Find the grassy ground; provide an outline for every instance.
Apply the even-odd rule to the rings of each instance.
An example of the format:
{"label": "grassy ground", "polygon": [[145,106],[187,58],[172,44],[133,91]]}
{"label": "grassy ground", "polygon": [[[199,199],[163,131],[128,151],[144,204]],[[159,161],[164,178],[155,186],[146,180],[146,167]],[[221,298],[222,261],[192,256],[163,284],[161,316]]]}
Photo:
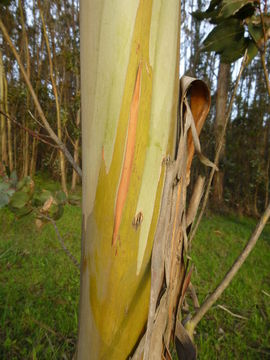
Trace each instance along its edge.
{"label": "grassy ground", "polygon": [[[7,209],[1,209],[0,214],[0,347],[0,359],[71,359],[76,345],[78,317],[77,313],[79,297],[79,272],[63,251],[57,239],[55,231],[51,224],[47,224],[40,231],[36,228],[33,216],[29,216],[16,220],[13,214]],[[66,245],[79,261],[80,256],[81,211],[79,206],[66,205],[63,217],[57,221],[57,225]],[[52,191],[59,190],[61,185],[43,176],[35,178],[35,186]]]}
{"label": "grassy ground", "polygon": [[[223,294],[218,303],[233,312],[248,319],[241,319],[234,317],[215,305],[200,323],[197,330],[196,341],[199,351],[199,359],[270,359],[270,296],[265,294],[270,294],[270,226],[268,225],[258,242],[255,248],[229,287]],[[250,219],[231,217],[211,216],[204,221],[194,242],[192,257],[196,265],[196,270],[193,282],[198,290],[198,295],[200,302],[215,288],[244,246],[255,226],[255,221]]]}
{"label": "grassy ground", "polygon": [[[53,227],[49,224],[38,230],[34,227],[34,222],[31,216],[16,221],[12,213],[6,209],[0,211],[0,359],[71,359],[74,352],[77,336],[79,280],[79,273],[61,249]],[[196,337],[200,359],[270,359],[270,298],[263,291],[270,294],[270,226],[268,225],[256,248],[230,287],[218,302],[232,311],[247,318],[247,320],[235,318],[217,307],[213,308],[199,326]],[[255,224],[253,220],[230,217],[211,216],[204,221],[194,242],[192,257],[196,265],[193,282],[199,290],[198,295],[201,301],[217,284],[226,270],[232,263],[252,231]],[[64,215],[57,223],[61,234],[73,254],[79,259],[80,253],[80,207],[67,205],[65,209]]]}

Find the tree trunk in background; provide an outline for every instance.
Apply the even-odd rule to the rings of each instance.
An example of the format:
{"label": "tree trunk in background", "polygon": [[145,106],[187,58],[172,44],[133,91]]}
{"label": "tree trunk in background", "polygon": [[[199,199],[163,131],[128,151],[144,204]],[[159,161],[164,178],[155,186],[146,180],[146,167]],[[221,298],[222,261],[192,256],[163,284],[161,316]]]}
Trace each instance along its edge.
{"label": "tree trunk in background", "polygon": [[173,153],[175,141],[179,79],[179,50],[180,2],[176,0],[165,1],[125,0],[81,0],[81,72],[83,179],[83,211],[80,312],[78,350],[77,359],[126,360],[142,334],[147,320],[150,288],[150,261],[154,236],[158,217],[164,178],[164,167],[162,163],[166,156]]}
{"label": "tree trunk in background", "polygon": [[[80,141],[80,136],[77,136],[77,137],[74,144],[74,160],[78,165],[79,163],[79,159]],[[71,191],[75,191],[78,179],[78,175],[76,171],[73,168],[72,176]],[[77,111],[76,122],[76,126],[79,130],[80,124],[80,110]]]}
{"label": "tree trunk in background", "polygon": [[6,124],[6,120],[4,116],[2,115],[0,115],[1,121],[1,160],[7,167],[8,163],[7,145],[7,139]]}
{"label": "tree trunk in background", "polygon": [[[24,50],[26,66],[26,70],[28,78],[31,79],[30,63],[29,44],[27,34],[25,27],[25,18],[24,9],[25,7],[21,0],[19,2],[20,13],[22,28],[22,33],[24,46]],[[29,174],[29,133],[26,131],[24,131],[23,138],[24,138],[22,146],[23,146],[23,177],[28,176]],[[30,110],[30,95],[28,89],[26,89],[27,93],[26,98],[26,115],[24,121],[24,126],[28,127],[28,122],[27,120],[29,115],[28,115],[27,111]]]}
{"label": "tree trunk in background", "polygon": [[[7,140],[7,133],[6,128],[7,130],[6,123],[6,119],[4,115],[0,114],[1,138],[1,162],[5,164],[6,165],[8,165]],[[5,74],[2,59],[2,54],[0,51],[0,108],[2,112],[5,112],[6,105],[5,102],[6,99],[5,94]]]}
{"label": "tree trunk in background", "polygon": [[266,209],[268,205],[269,201],[269,180],[270,160],[270,153],[269,155],[270,149],[269,143],[270,139],[269,137],[270,135],[270,121],[268,118],[264,131],[264,151],[265,171],[265,182],[264,180],[265,186],[265,191],[264,208]]}
{"label": "tree trunk in background", "polygon": [[30,176],[31,178],[35,175],[36,169],[37,156],[38,148],[38,142],[37,138],[33,138],[32,145],[31,157],[30,166]]}
{"label": "tree trunk in background", "polygon": [[[80,129],[81,125],[81,111],[80,106],[76,114],[76,138],[74,144],[74,161],[79,164],[80,164],[80,160],[79,156],[80,152],[80,147],[81,137],[80,135],[81,133]],[[76,26],[79,22],[77,17],[78,15],[78,11],[76,11],[76,6],[74,0],[72,0],[71,13],[71,26],[74,34],[76,34]],[[80,71],[79,73],[80,65],[79,56],[75,56],[75,62],[77,70],[77,72],[74,77],[75,82],[76,86],[76,97],[80,97]],[[79,178],[77,173],[73,168],[72,176],[71,191],[75,191],[76,186]],[[76,36],[74,36],[74,40],[76,41]],[[74,44],[74,47],[76,47],[76,44]]]}
{"label": "tree trunk in background", "polygon": [[[8,160],[9,170],[12,171],[13,171],[14,167],[13,160],[12,138],[12,131],[10,118],[9,120],[8,118],[4,120],[6,120],[7,128],[7,142],[8,156]],[[5,113],[9,116],[8,103],[8,90],[6,77],[4,75],[3,79],[4,85],[4,109]]]}
{"label": "tree trunk in background", "polygon": [[[227,64],[220,62],[218,76],[217,94],[216,101],[216,116],[214,126],[215,139],[216,147],[218,146],[226,117],[226,111],[227,103],[230,81],[230,64]],[[213,196],[212,198],[214,207],[218,208],[222,207],[223,203],[223,185],[224,177],[223,162],[225,154],[225,138],[224,138],[220,155],[220,164],[219,171],[215,174],[213,182]]]}
{"label": "tree trunk in background", "polygon": [[[43,33],[45,40],[48,56],[49,64],[49,68],[51,81],[53,92],[55,99],[56,112],[57,124],[57,135],[60,141],[63,141],[62,136],[62,127],[60,111],[60,105],[59,101],[58,90],[56,86],[56,76],[53,65],[52,52],[51,52],[49,40],[45,23],[42,9],[40,1],[38,1],[38,4],[42,21]],[[59,157],[61,177],[61,181],[62,189],[66,194],[68,193],[67,186],[66,171],[66,167],[65,156],[61,150],[59,150]]]}

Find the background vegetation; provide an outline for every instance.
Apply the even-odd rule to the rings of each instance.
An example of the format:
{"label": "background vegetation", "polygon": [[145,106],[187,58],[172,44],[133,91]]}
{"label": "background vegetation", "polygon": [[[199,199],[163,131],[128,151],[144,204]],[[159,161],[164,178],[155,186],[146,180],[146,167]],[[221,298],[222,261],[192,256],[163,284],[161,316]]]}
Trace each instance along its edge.
{"label": "background vegetation", "polygon": [[[0,216],[3,231],[0,237],[0,359],[71,359],[74,353],[77,337],[79,289],[79,272],[63,251],[59,243],[53,226],[49,223],[41,231],[33,226],[34,220],[32,216],[17,220],[12,212],[7,209],[1,211]],[[195,339],[199,349],[199,359],[268,359],[270,355],[269,351],[270,335],[269,325],[270,313],[270,276],[269,272],[270,254],[270,226],[268,225],[254,251],[241,270],[239,274],[217,304],[209,312],[199,325]],[[206,295],[212,291],[241,250],[255,225],[255,220],[245,217],[240,218],[233,215],[225,216],[209,214],[203,221],[194,242],[192,257],[196,267],[194,272],[193,281],[198,291],[199,300],[203,301]],[[66,205],[63,217],[56,223],[66,244],[78,260],[80,256],[80,225],[81,215],[80,206]],[[242,318],[238,318],[217,307],[220,305]],[[46,181],[43,186],[52,184]],[[212,250],[209,255],[210,246]]]}
{"label": "background vegetation", "polygon": [[[60,153],[59,148],[48,135],[13,52],[0,31],[0,208],[0,336],[0,359],[70,359],[74,352],[77,335],[77,318],[79,290],[79,273],[63,251],[53,225],[49,223],[39,227],[35,226],[37,214],[32,211],[28,216],[19,212],[20,206],[12,206],[10,200],[18,188],[17,182],[7,187],[3,184],[15,177],[19,180],[29,177],[31,184],[19,204],[33,208],[34,189],[41,193],[45,189],[51,193],[38,204],[40,210],[52,194],[58,207],[63,204],[54,195],[61,190],[66,194],[63,217],[56,223],[65,244],[78,261],[80,256],[80,209],[77,196],[80,192],[80,181],[76,173]],[[192,257],[196,266],[193,281],[201,301],[212,291],[243,247],[254,227],[256,219],[269,203],[270,177],[270,121],[269,100],[260,56],[258,54],[245,70],[240,82],[229,123],[219,166],[220,172],[214,179],[209,212],[193,242]],[[50,1],[19,0],[0,3],[1,19],[19,56],[49,125],[65,145],[77,164],[81,164],[80,135],[79,24],[79,4],[77,0]],[[268,224],[256,248],[236,279],[222,297],[219,304],[242,318],[236,317],[218,306],[214,307],[198,327],[196,338],[201,359],[270,359],[270,229]],[[205,10],[209,4],[198,1],[182,1],[181,73],[202,78],[208,83],[212,94],[212,107],[201,136],[201,143],[208,158],[213,159],[219,138],[222,121],[216,110],[221,97],[227,108],[240,62],[225,66],[216,53],[200,51],[203,42],[213,25],[189,15],[193,12]],[[191,186],[200,172],[206,172],[195,159],[191,181]],[[223,70],[227,80],[224,97],[217,89]],[[269,48],[266,52],[266,65],[269,70]],[[54,211],[50,215],[47,210],[42,213],[57,218]]]}

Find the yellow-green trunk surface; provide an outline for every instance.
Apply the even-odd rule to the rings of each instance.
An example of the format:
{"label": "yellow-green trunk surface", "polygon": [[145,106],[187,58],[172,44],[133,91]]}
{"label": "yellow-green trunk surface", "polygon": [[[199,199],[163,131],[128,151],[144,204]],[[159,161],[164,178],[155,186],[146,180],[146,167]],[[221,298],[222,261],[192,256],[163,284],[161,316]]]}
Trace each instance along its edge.
{"label": "yellow-green trunk surface", "polygon": [[126,359],[131,352],[143,331],[147,320],[150,286],[150,259],[162,192],[164,169],[161,162],[174,148],[176,110],[178,98],[178,86],[180,6],[178,0],[134,0],[130,1],[118,0],[82,0],[81,5],[81,71],[82,93],[83,175],[83,231],[80,318],[78,352],[78,359],[104,359],[117,360]]}

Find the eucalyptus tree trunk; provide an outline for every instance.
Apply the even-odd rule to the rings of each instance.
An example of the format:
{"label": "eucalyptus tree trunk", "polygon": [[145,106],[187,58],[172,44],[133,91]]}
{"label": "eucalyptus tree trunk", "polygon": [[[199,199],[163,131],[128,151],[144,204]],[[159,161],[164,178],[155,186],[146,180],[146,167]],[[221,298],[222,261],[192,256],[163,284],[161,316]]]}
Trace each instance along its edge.
{"label": "eucalyptus tree trunk", "polygon": [[[51,51],[49,39],[49,35],[48,35],[43,12],[40,1],[38,1],[39,10],[42,22],[43,32],[44,37],[48,55],[49,67],[50,76],[51,80],[52,88],[55,100],[56,111],[57,127],[57,134],[59,141],[63,141],[61,113],[59,97],[57,85],[56,72],[55,59],[55,55],[54,51]],[[62,190],[68,195],[67,183],[66,172],[66,163],[65,156],[61,150],[59,150],[59,159],[61,176],[61,180]]]}
{"label": "eucalyptus tree trunk", "polygon": [[[30,79],[31,77],[31,67],[29,49],[29,43],[26,29],[25,24],[25,15],[24,11],[25,7],[24,1],[20,0],[19,3],[20,16],[21,20],[23,42],[24,44],[23,48],[24,50],[24,54],[26,66],[26,70],[28,78]],[[23,146],[23,168],[22,173],[23,177],[28,176],[29,174],[29,164],[30,160],[29,147],[29,134],[26,130],[23,135],[22,148]],[[26,102],[26,114],[27,114],[24,118],[24,125],[29,128],[28,121],[28,115],[27,113],[30,108],[30,95],[28,90],[27,89]]]}
{"label": "eucalyptus tree trunk", "polygon": [[131,1],[117,0],[81,0],[81,77],[83,173],[83,234],[81,268],[81,287],[79,333],[77,359],[104,359],[116,360],[127,359],[134,349],[146,326],[149,304],[151,255],[154,236],[159,213],[165,168],[162,164],[167,155],[174,154],[179,80],[179,54],[180,0],[135,0]]}
{"label": "eucalyptus tree trunk", "polygon": [[[215,136],[216,148],[218,148],[221,137],[223,127],[226,120],[226,112],[228,96],[230,81],[230,64],[220,62],[218,76],[218,84],[216,100],[216,115],[214,127],[215,132]],[[218,208],[223,205],[223,190],[224,174],[223,163],[225,155],[225,137],[222,141],[222,148],[220,154],[220,161],[221,165],[218,172],[215,173],[213,184],[213,205]]]}
{"label": "eucalyptus tree trunk", "polygon": [[[7,128],[7,142],[8,160],[9,170],[12,171],[13,171],[14,167],[13,160],[12,138],[12,131],[11,122],[9,118],[6,118]],[[8,89],[7,80],[5,76],[3,77],[4,91],[4,110],[6,115],[9,116],[8,101]]]}
{"label": "eucalyptus tree trunk", "polygon": [[[80,138],[78,135],[74,143],[74,152],[73,154],[74,160],[78,165],[79,163],[79,158],[80,142]],[[77,173],[74,168],[72,172],[71,191],[75,191],[77,183],[79,178]],[[80,108],[77,112],[76,119],[76,126],[78,130],[80,126]]]}
{"label": "eucalyptus tree trunk", "polygon": [[[1,155],[1,162],[5,164],[6,165],[8,165],[8,161],[7,142],[6,119],[4,115],[0,112],[0,127],[1,133],[0,131]],[[2,54],[0,50],[0,110],[5,113],[5,106],[6,108],[5,99],[5,75],[3,63],[2,58]]]}

